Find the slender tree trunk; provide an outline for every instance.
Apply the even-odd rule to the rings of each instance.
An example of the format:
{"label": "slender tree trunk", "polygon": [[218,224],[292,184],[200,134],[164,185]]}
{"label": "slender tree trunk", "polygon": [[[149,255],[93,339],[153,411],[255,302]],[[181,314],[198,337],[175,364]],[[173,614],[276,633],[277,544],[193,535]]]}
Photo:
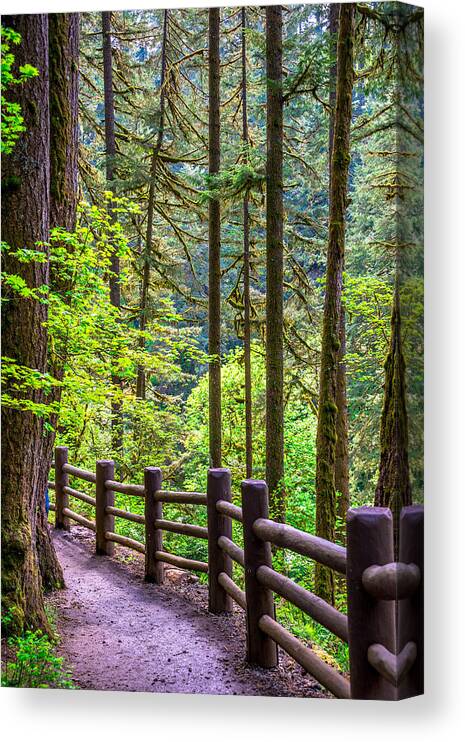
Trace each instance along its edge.
{"label": "slender tree trunk", "polygon": [[[339,325],[339,354],[337,371],[336,392],[337,417],[336,430],[337,437],[335,459],[335,486],[337,497],[336,511],[339,524],[336,530],[338,542],[345,544],[345,526],[346,512],[350,505],[349,482],[349,461],[348,426],[345,355],[346,349],[345,312],[341,302]],[[333,148],[334,122],[336,99],[337,69],[337,40],[340,4],[334,3],[329,6],[329,26],[331,50],[331,55],[334,60],[330,70],[330,87],[329,102],[331,110],[329,132],[329,194],[331,194],[331,165]]]}
{"label": "slender tree trunk", "polygon": [[[61,227],[72,233],[75,228],[79,192],[78,183],[78,80],[79,58],[79,13],[68,14],[49,14],[49,58],[50,70],[49,93],[50,117],[50,228]],[[39,561],[44,587],[53,587],[62,582],[62,573],[50,537],[45,510],[40,508],[37,534]],[[61,382],[64,375],[64,361],[66,354],[66,338],[62,338],[58,354],[52,354],[49,360],[50,374]],[[59,415],[54,414],[50,421],[53,428],[43,439],[43,460],[49,464],[52,460]],[[60,274],[50,265],[50,287],[64,296],[71,287],[69,282],[64,282]],[[56,386],[47,401],[59,403],[61,399],[61,386]]]}
{"label": "slender tree trunk", "polygon": [[[150,172],[150,179],[148,199],[147,222],[147,227],[145,249],[143,255],[144,259],[140,301],[140,320],[139,327],[141,332],[145,332],[147,325],[148,298],[150,282],[150,258],[152,250],[154,206],[155,202],[156,171],[159,154],[163,141],[165,114],[165,84],[167,61],[167,40],[169,16],[169,11],[165,9],[164,14],[163,32],[161,56],[160,101],[160,112],[158,133],[156,142],[152,152]],[[141,399],[146,399],[146,374],[141,364],[138,368],[136,396]],[[145,348],[145,338],[140,336],[139,347],[142,352]]]}
{"label": "slender tree trunk", "polygon": [[[113,81],[113,70],[111,28],[111,11],[102,12],[103,66],[104,93],[105,127],[106,173],[106,178],[109,189],[114,192],[116,147],[115,128],[115,115]],[[116,374],[112,373],[113,398],[111,404],[111,416],[112,448],[116,456],[121,457],[123,452],[122,390],[123,384],[121,379]],[[110,303],[116,310],[119,319],[121,303],[120,270],[120,262],[116,249],[111,256],[109,287],[110,287]]]}
{"label": "slender tree trunk", "polygon": [[280,522],[285,522],[284,461],[284,435],[283,416],[284,412],[283,381],[283,105],[282,82],[282,6],[266,6],[267,111],[267,155],[266,178],[266,268],[267,272],[266,287],[266,478],[270,494],[270,513],[272,518]]}
{"label": "slender tree trunk", "polygon": [[375,495],[375,505],[390,508],[393,514],[395,551],[396,559],[398,555],[398,542],[399,520],[402,507],[412,504],[412,497],[409,470],[408,443],[408,420],[406,398],[405,371],[405,362],[402,348],[400,303],[398,282],[396,279],[391,320],[391,331],[389,351],[385,365],[384,401],[381,422],[380,442],[381,446],[379,477]]}
{"label": "slender tree trunk", "polygon": [[[337,84],[334,126],[334,138],[331,168],[330,216],[322,338],[317,438],[316,489],[316,531],[318,536],[331,540],[335,539],[336,502],[335,479],[335,469],[337,430],[337,375],[340,346],[339,336],[345,241],[345,215],[347,199],[348,175],[350,156],[350,131],[352,107],[353,71],[353,46],[354,4],[341,4],[339,21],[337,61]],[[318,595],[329,602],[334,602],[334,575],[329,569],[317,564],[315,568],[315,590]]]}
{"label": "slender tree trunk", "polygon": [[[48,623],[44,611],[41,574],[39,566],[37,535],[38,514],[45,511],[45,490],[50,463],[43,459],[44,420],[37,415],[3,406],[2,411],[2,608],[4,612],[12,611],[13,622],[9,630],[20,631],[27,625],[48,630]],[[9,97],[21,105],[26,127],[11,154],[4,157],[2,179],[2,238],[12,248],[35,248],[47,253],[47,246],[37,247],[39,241],[46,245],[49,235],[50,173],[49,83],[48,72],[48,19],[46,14],[9,16],[2,19],[4,25],[12,28],[21,35],[21,43],[15,50],[15,68],[27,63],[34,65],[39,71],[39,75],[12,89]],[[47,306],[31,298],[25,299],[5,289],[2,331],[2,353],[29,368],[43,372],[47,371]],[[49,284],[49,263],[20,263],[6,253],[3,263],[4,272],[21,275],[30,288]],[[31,390],[28,398],[35,403],[43,403],[43,390]],[[15,390],[5,388],[14,398]]]}
{"label": "slender tree trunk", "polygon": [[[251,358],[251,334],[250,311],[250,239],[249,216],[249,202],[248,193],[246,193],[243,202],[243,291],[244,313],[244,372],[245,394],[245,425],[246,447],[246,478],[251,478],[253,469],[253,434],[252,401]],[[247,164],[249,158],[248,153],[249,140],[248,135],[247,82],[246,30],[247,24],[246,9],[244,6],[241,11],[242,47],[242,133],[244,152],[244,160]]]}
{"label": "slender tree trunk", "polygon": [[[210,199],[209,204],[209,307],[208,311],[209,331],[209,441],[210,463],[212,467],[221,467],[222,432],[221,427],[221,262],[221,237],[220,204],[218,200]],[[219,47],[220,25],[220,8],[209,8],[209,173],[212,177],[219,172],[220,166],[220,58]]]}

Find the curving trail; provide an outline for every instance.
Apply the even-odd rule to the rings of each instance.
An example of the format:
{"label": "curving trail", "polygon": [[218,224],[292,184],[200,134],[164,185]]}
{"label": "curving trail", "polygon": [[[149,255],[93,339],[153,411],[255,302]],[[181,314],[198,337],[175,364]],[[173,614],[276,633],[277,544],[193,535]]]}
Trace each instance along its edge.
{"label": "curving trail", "polygon": [[82,534],[83,529],[73,528],[72,533],[54,532],[54,544],[64,571],[67,588],[54,594],[53,601],[58,613],[58,629],[61,635],[60,651],[73,670],[73,677],[78,686],[84,689],[216,694],[323,697],[323,693],[314,679],[304,675],[289,658],[281,658],[280,668],[265,671],[248,667],[244,661],[243,615],[213,616],[205,608],[205,588],[199,585],[189,586],[187,593],[171,585],[160,586],[150,585],[141,581],[141,562],[127,564],[114,558],[94,556],[92,549],[94,543]]}

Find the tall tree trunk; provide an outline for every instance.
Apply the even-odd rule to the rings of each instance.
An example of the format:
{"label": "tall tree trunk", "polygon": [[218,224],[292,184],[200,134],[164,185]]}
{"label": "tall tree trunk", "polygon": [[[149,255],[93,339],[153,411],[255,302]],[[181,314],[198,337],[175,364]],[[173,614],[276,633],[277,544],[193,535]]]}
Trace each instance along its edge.
{"label": "tall tree trunk", "polygon": [[[209,204],[209,305],[208,312],[209,334],[209,443],[210,463],[211,467],[221,467],[222,432],[221,427],[221,239],[220,204],[217,199],[210,199]],[[220,167],[220,58],[219,47],[220,25],[220,8],[209,8],[209,171],[210,177],[218,174]]]}
{"label": "tall tree trunk", "polygon": [[50,103],[50,228],[61,227],[70,232],[75,231],[77,208],[79,198],[78,169],[79,130],[78,123],[79,53],[79,13],[49,14]]}
{"label": "tall tree trunk", "polygon": [[[11,631],[19,631],[27,625],[48,630],[48,623],[44,611],[41,574],[39,566],[37,537],[38,513],[45,510],[45,491],[50,462],[43,459],[44,420],[38,415],[2,406],[2,610],[12,610],[13,620]],[[34,65],[40,73],[23,85],[14,86],[9,97],[20,104],[26,127],[11,154],[4,157],[2,179],[2,238],[12,248],[35,248],[47,253],[47,246],[36,247],[39,241],[46,246],[49,236],[50,173],[49,82],[48,73],[48,19],[46,14],[5,16],[2,23],[20,33],[22,41],[15,51],[15,69],[26,63]],[[30,298],[21,298],[5,288],[2,333],[2,353],[29,368],[43,372],[47,371],[47,305]],[[21,275],[31,289],[49,283],[49,262],[20,263],[6,253],[3,266],[5,272]],[[43,403],[43,390],[31,390],[28,399],[35,403]],[[6,388],[14,398],[15,392]]]}
{"label": "tall tree trunk", "polygon": [[[246,477],[251,479],[253,467],[253,434],[252,401],[251,358],[251,334],[250,311],[250,238],[249,215],[249,202],[248,193],[246,193],[243,202],[243,291],[244,313],[244,364],[245,408]],[[247,25],[246,10],[244,6],[241,11],[242,49],[242,133],[244,152],[244,162],[247,163],[249,159],[248,150],[249,143],[248,130],[247,96],[247,74],[246,31]]]}
{"label": "tall tree trunk", "polygon": [[[160,110],[157,140],[153,149],[151,158],[149,191],[148,195],[147,226],[145,249],[143,253],[143,272],[141,285],[140,306],[140,319],[139,328],[141,332],[145,332],[147,325],[148,298],[150,282],[150,258],[152,250],[154,206],[155,202],[156,171],[159,154],[163,141],[165,114],[165,83],[167,63],[167,40],[169,16],[169,11],[165,9],[164,14],[163,32],[161,56],[160,101]],[[141,399],[146,399],[146,376],[143,367],[139,365],[137,375],[137,381],[136,396]],[[145,338],[141,336],[139,342],[139,348],[143,351],[145,347]]]}
{"label": "tall tree trunk", "polygon": [[397,559],[398,553],[399,518],[402,507],[412,504],[412,498],[409,471],[408,444],[408,424],[405,377],[405,362],[402,348],[400,303],[398,282],[397,278],[394,294],[391,321],[391,331],[389,352],[385,364],[384,402],[381,421],[380,446],[381,450],[379,476],[375,494],[375,505],[390,508],[393,513],[395,554]]}
{"label": "tall tree trunk", "polygon": [[[111,11],[102,12],[103,67],[105,126],[106,176],[107,184],[110,190],[114,191],[116,147],[115,130],[115,115],[113,81],[111,25]],[[114,393],[111,405],[111,415],[112,449],[118,458],[122,456],[123,448],[122,396],[123,388],[123,382],[116,374],[112,373],[112,384]],[[111,259],[109,284],[110,292],[110,302],[115,309],[119,318],[121,304],[120,265],[119,257],[116,250],[112,251]],[[113,214],[110,206],[113,220]]]}
{"label": "tall tree trunk", "polygon": [[[345,543],[345,525],[346,513],[350,504],[349,481],[349,456],[346,378],[346,365],[345,361],[346,345],[345,312],[341,302],[339,325],[339,351],[336,386],[336,403],[337,407],[335,469],[335,487],[337,498],[336,511],[339,524],[336,530],[339,543]],[[331,166],[333,147],[335,107],[336,103],[337,69],[337,39],[340,7],[340,3],[334,3],[329,6],[329,24],[331,55],[334,61],[330,69],[330,87],[329,102],[331,111],[330,115],[329,136],[329,194],[331,194]]]}
{"label": "tall tree trunk", "polygon": [[280,522],[285,522],[284,461],[284,435],[283,416],[284,412],[283,381],[283,105],[282,82],[282,6],[266,6],[266,56],[267,78],[267,154],[266,177],[266,400],[266,477],[270,494],[270,513],[272,518]]}
{"label": "tall tree trunk", "polygon": [[[350,131],[352,107],[352,95],[354,75],[353,62],[354,4],[341,4],[339,21],[337,61],[337,83],[334,125],[334,138],[331,167],[330,215],[322,338],[317,435],[316,492],[316,531],[318,536],[331,540],[335,538],[336,503],[335,470],[337,432],[337,375],[340,346],[339,335],[345,243],[345,215],[347,199],[348,173],[350,158]],[[329,602],[334,602],[334,577],[332,571],[316,563],[315,572],[315,590],[318,595]]]}
{"label": "tall tree trunk", "polygon": [[[50,69],[49,94],[50,116],[50,228],[61,227],[72,233],[75,228],[79,193],[78,182],[78,80],[79,58],[79,13],[69,14],[49,14],[49,57]],[[40,569],[44,586],[50,587],[62,582],[62,573],[50,538],[45,510],[40,509],[37,536]],[[49,360],[50,374],[61,382],[64,375],[64,361],[66,354],[66,338],[62,340],[58,354],[53,354]],[[54,414],[50,421],[53,428],[43,439],[43,459],[48,463],[52,460],[58,420],[58,415]],[[64,296],[71,286],[61,278],[60,271],[54,270],[53,263],[50,267],[50,287]],[[61,399],[61,386],[56,386],[48,399],[49,402],[59,403]]]}

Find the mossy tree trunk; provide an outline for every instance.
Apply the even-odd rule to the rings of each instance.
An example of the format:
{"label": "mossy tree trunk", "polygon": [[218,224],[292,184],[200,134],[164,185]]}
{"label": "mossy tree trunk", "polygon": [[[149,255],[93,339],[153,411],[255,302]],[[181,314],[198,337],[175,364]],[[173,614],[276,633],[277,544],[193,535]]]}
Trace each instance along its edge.
{"label": "mossy tree trunk", "polygon": [[[345,216],[347,201],[348,173],[350,158],[350,132],[352,108],[352,95],[354,76],[353,66],[354,4],[340,4],[338,37],[336,103],[334,119],[334,137],[331,163],[329,232],[322,337],[316,455],[316,534],[332,541],[335,537],[336,506],[335,471],[337,432],[337,383],[340,346],[340,328],[342,285],[345,245]],[[315,592],[330,603],[334,602],[334,576],[330,570],[317,564],[315,568]]]}
{"label": "mossy tree trunk", "polygon": [[[220,204],[218,199],[210,199],[209,204],[209,302],[208,315],[209,337],[209,443],[210,463],[211,467],[221,467],[222,430],[221,413],[221,227]],[[211,177],[219,173],[220,166],[220,57],[219,48],[220,26],[220,8],[209,8],[209,173]]]}
{"label": "mossy tree trunk", "polygon": [[[45,490],[50,462],[43,458],[44,419],[34,414],[4,406],[2,410],[2,611],[12,610],[14,620],[9,629],[16,632],[28,626],[49,630],[44,608],[38,549],[38,528],[42,528],[45,509]],[[10,154],[4,157],[2,179],[2,238],[12,248],[35,248],[46,252],[49,232],[50,180],[50,142],[48,52],[48,17],[44,14],[3,17],[2,23],[18,32],[22,40],[15,52],[15,68],[27,63],[35,66],[40,73],[23,85],[14,86],[9,97],[20,104],[26,128]],[[2,333],[2,353],[29,368],[47,372],[47,305],[30,298],[21,298],[5,288]],[[20,263],[7,254],[2,265],[7,273],[20,274],[30,288],[49,284],[49,262]],[[44,403],[44,390],[34,389],[27,398],[36,403]],[[16,391],[6,389],[13,397]],[[44,246],[36,248],[39,241]]]}
{"label": "mossy tree trunk", "polygon": [[[337,432],[335,462],[335,486],[337,499],[336,512],[339,525],[336,529],[338,543],[345,543],[345,524],[346,512],[350,505],[349,482],[349,459],[346,366],[345,360],[346,344],[345,314],[343,303],[341,303],[339,326],[339,355],[337,371],[336,392],[337,420]],[[330,91],[329,100],[331,111],[330,116],[329,139],[329,192],[331,192],[331,165],[333,146],[337,77],[337,40],[340,6],[337,2],[329,5],[329,24],[331,51],[331,56],[334,61],[330,70]],[[340,578],[341,587],[343,587],[344,578]]]}
{"label": "mossy tree trunk", "polygon": [[[245,435],[246,457],[246,477],[251,479],[253,468],[253,428],[252,403],[251,354],[250,289],[250,234],[249,201],[248,193],[246,193],[243,202],[243,293],[244,315],[244,381],[245,391],[244,395],[245,409]],[[247,164],[249,159],[248,150],[249,145],[247,99],[247,64],[246,31],[247,25],[246,8],[242,7],[241,14],[242,42],[241,46],[242,66],[242,136],[244,151],[244,160]]]}
{"label": "mossy tree trunk", "polygon": [[[114,191],[116,149],[114,96],[113,81],[113,62],[111,28],[111,11],[102,12],[103,67],[104,95],[105,129],[106,179],[109,190]],[[123,433],[122,402],[123,384],[121,378],[113,372],[111,378],[114,392],[111,404],[111,416],[112,448],[117,458],[121,457],[123,450]],[[110,302],[115,309],[119,320],[121,301],[120,272],[120,263],[118,253],[114,250],[111,256],[110,276],[109,280],[110,296]]]}
{"label": "mossy tree trunk", "polygon": [[282,5],[266,6],[266,65],[267,87],[267,154],[266,177],[266,386],[266,478],[270,495],[270,517],[284,523],[286,514],[284,483],[284,431],[283,418],[284,414],[283,339],[283,103],[282,80]]}
{"label": "mossy tree trunk", "polygon": [[[49,14],[49,94],[50,116],[50,228],[61,227],[72,233],[75,228],[79,194],[78,177],[78,81],[79,59],[79,13]],[[49,534],[45,510],[40,508],[37,533],[39,561],[44,587],[52,587],[62,583],[62,573]],[[64,336],[55,340],[55,349],[49,354],[49,370],[53,377],[59,380],[63,380],[68,338]],[[43,440],[43,460],[49,464],[52,460],[59,415],[53,415],[50,420],[53,429]],[[50,285],[53,291],[58,292],[66,299],[66,292],[72,288],[69,282],[64,280],[51,263],[50,270]],[[61,386],[56,386],[47,401],[59,403],[61,398]]]}
{"label": "mossy tree trunk", "polygon": [[[140,315],[139,328],[141,333],[146,331],[151,273],[151,259],[153,244],[153,222],[155,209],[156,189],[156,179],[158,160],[163,141],[165,121],[165,99],[166,95],[165,86],[167,63],[167,43],[169,16],[169,11],[165,10],[164,15],[161,57],[160,94],[160,105],[157,140],[151,154],[150,177],[147,212],[147,225],[144,251],[142,252],[143,263],[140,300]],[[144,368],[140,365],[137,372],[136,395],[139,399],[146,399],[146,376]],[[139,342],[139,348],[143,351],[146,345],[145,338],[141,336]]]}
{"label": "mossy tree trunk", "polygon": [[398,556],[398,542],[399,520],[402,507],[412,504],[412,499],[409,470],[408,445],[408,420],[406,398],[405,371],[405,363],[402,347],[400,302],[398,285],[396,280],[391,319],[390,347],[385,364],[384,402],[381,421],[380,440],[380,462],[379,477],[375,494],[375,505],[390,508],[393,514],[395,555]]}

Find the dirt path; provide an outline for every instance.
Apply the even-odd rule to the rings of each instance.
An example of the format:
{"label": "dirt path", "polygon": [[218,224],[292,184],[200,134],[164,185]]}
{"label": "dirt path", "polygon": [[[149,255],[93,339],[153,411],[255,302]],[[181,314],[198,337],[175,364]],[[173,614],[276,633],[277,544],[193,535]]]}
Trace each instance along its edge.
{"label": "dirt path", "polygon": [[280,668],[265,671],[248,667],[244,661],[243,615],[214,616],[206,611],[206,588],[200,584],[181,587],[149,585],[141,581],[141,560],[127,564],[114,558],[96,557],[92,550],[93,543],[81,529],[73,528],[72,533],[54,532],[54,543],[64,571],[67,588],[55,594],[53,600],[58,616],[58,629],[61,635],[60,651],[72,668],[74,679],[78,686],[85,689],[217,694],[320,697],[324,694],[314,679],[306,675],[288,657],[281,657]]}

